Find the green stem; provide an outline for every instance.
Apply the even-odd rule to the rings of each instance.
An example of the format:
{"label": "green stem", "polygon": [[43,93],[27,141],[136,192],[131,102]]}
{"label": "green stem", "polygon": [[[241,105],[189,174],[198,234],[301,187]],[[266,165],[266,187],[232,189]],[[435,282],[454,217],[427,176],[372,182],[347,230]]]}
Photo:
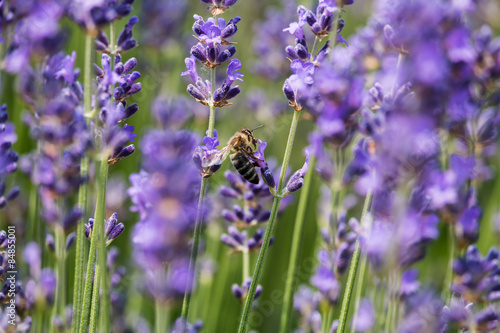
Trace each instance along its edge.
{"label": "green stem", "polygon": [[399,306],[399,294],[401,277],[399,271],[396,267],[396,271],[394,273],[394,279],[393,300],[393,305],[391,319],[391,332],[395,332],[396,327],[397,323],[397,310]]}
{"label": "green stem", "polygon": [[[75,263],[75,273],[73,297],[73,309],[72,328],[72,332],[75,333],[78,331],[78,323],[80,322],[81,308],[84,290],[84,279],[85,271],[84,273],[85,257],[85,233],[84,218],[77,224],[76,246]],[[83,218],[85,214],[87,206],[87,195],[88,185],[87,180],[89,161],[87,157],[84,157],[81,162],[81,167],[80,174],[84,177],[85,181],[81,186],[79,190],[78,201],[78,207],[83,211]]]}
{"label": "green stem", "polygon": [[168,318],[168,309],[167,311],[165,302],[159,299],[155,299],[155,333],[163,333],[167,332]]}
{"label": "green stem", "polygon": [[252,280],[245,303],[240,323],[238,332],[243,333],[247,331],[248,317],[251,309],[259,279],[261,274],[264,261],[266,255],[273,229],[277,216],[281,198],[282,200],[281,193],[284,185],[286,173],[290,159],[295,136],[300,115],[300,111],[294,111],[292,122],[289,133],[287,144],[285,151],[282,167],[275,197],[273,203],[269,220],[265,233],[263,242],[259,254],[252,279]]}
{"label": "green stem", "polygon": [[108,165],[106,160],[101,162],[100,171],[98,177],[98,186],[94,224],[94,229],[92,236],[90,249],[84,293],[81,321],[79,332],[84,333],[86,332],[89,318],[92,284],[95,260],[98,254],[98,265],[102,266],[100,281],[94,278],[94,288],[99,288],[99,283],[101,283],[102,295],[101,305],[103,310],[102,323],[104,326],[105,332],[109,332],[109,311],[106,305],[108,293],[108,285],[106,282],[106,253],[104,231],[105,200],[107,179]]}
{"label": "green stem", "polygon": [[[57,285],[55,297],[55,305],[53,310],[53,314],[59,316],[60,319],[64,318],[65,307],[66,297],[66,275],[65,262],[66,258],[65,243],[65,234],[64,229],[60,226],[56,226],[54,231],[55,237],[56,256],[57,264],[56,262]],[[57,329],[51,324],[53,332]]]}
{"label": "green stem", "polygon": [[242,274],[243,274],[242,279],[243,283],[249,276],[250,278],[249,270],[250,272],[249,254],[249,253],[248,249],[245,249],[242,254],[243,258],[243,270]]}
{"label": "green stem", "polygon": [[[80,186],[78,196],[78,206],[83,213],[83,217],[77,226],[75,262],[75,276],[74,281],[73,304],[72,333],[78,332],[82,309],[82,305],[84,290],[84,279],[85,273],[84,269],[85,261],[85,239],[84,235],[85,231],[84,223],[87,209],[88,176],[89,162],[89,158],[85,156],[81,159],[80,172],[80,176],[84,179],[84,183]],[[84,114],[91,114],[91,106],[92,94],[91,96],[92,84],[91,76],[92,68],[93,42],[92,36],[87,35],[85,40],[84,89]],[[90,117],[85,117],[88,126],[90,122]]]}
{"label": "green stem", "polygon": [[[189,305],[191,298],[191,290],[194,282],[196,270],[196,263],[198,254],[199,244],[201,233],[202,222],[203,216],[202,212],[204,208],[204,203],[206,195],[207,178],[202,178],[200,189],[199,201],[198,202],[197,216],[195,224],[192,247],[189,267],[190,279],[188,282],[184,296],[181,315],[182,321],[187,322],[189,309]],[[213,103],[210,106],[210,111],[207,135],[209,137],[213,137],[213,132],[215,124],[215,107]],[[211,68],[210,73],[210,79],[212,86],[212,93],[215,86],[215,68]]]}
{"label": "green stem", "polygon": [[392,278],[393,280],[392,272],[389,276],[389,277],[386,296],[387,296],[388,303],[385,321],[384,324],[384,330],[385,332],[389,332],[390,325],[391,321],[392,309],[393,305],[392,292],[393,283]]}
{"label": "green stem", "polygon": [[40,245],[41,237],[42,232],[39,232],[39,223],[38,219],[39,205],[39,197],[38,186],[31,184],[29,198],[29,222],[30,224],[28,229],[29,235],[29,240],[36,240]]}
{"label": "green stem", "polygon": [[207,178],[203,178],[201,183],[200,194],[198,204],[197,216],[196,220],[194,233],[191,254],[189,266],[189,280],[184,295],[181,316],[182,320],[186,323],[188,318],[189,308],[191,297],[191,291],[195,278],[196,268],[196,264],[199,248],[203,215],[205,197],[206,197]]}
{"label": "green stem", "polygon": [[447,304],[450,299],[450,289],[453,276],[453,263],[455,255],[456,244],[455,239],[454,226],[451,222],[448,229],[449,231],[449,244],[450,248],[449,253],[449,259],[443,287],[442,296]]}
{"label": "green stem", "polygon": [[[360,244],[357,238],[354,252],[352,258],[345,290],[342,305],[337,332],[344,333],[348,314],[353,287],[357,271],[359,261],[360,251]],[[372,196],[371,190],[369,190],[365,198],[364,205],[360,221],[362,223],[368,211],[371,204]]]}
{"label": "green stem", "polygon": [[[92,295],[92,301],[91,316],[89,329],[89,333],[95,333],[96,331],[98,314],[99,306],[99,291],[100,289],[98,284],[96,284]],[[101,269],[99,265],[97,265],[95,269],[95,280],[99,282]]]}
{"label": "green stem", "polygon": [[94,275],[94,269],[96,257],[97,241],[97,236],[92,232],[91,242],[87,264],[87,270],[82,303],[80,320],[79,333],[86,333],[88,327],[90,307],[91,307],[92,283]]}
{"label": "green stem", "polygon": [[296,269],[298,259],[301,247],[303,234],[302,233],[307,208],[307,204],[312,181],[312,177],[315,163],[315,157],[313,156],[310,161],[309,170],[304,179],[304,187],[301,189],[299,202],[295,220],[290,257],[285,288],[281,318],[280,333],[286,333],[290,331],[290,318],[295,287]]}
{"label": "green stem", "polygon": [[[356,284],[356,292],[354,300],[354,311],[355,315],[358,312],[360,304],[361,297],[363,286],[364,281],[364,277],[367,265],[367,259],[365,255],[362,255],[361,259],[360,270],[359,276],[357,277]],[[355,316],[353,322],[350,333],[354,333],[355,332],[354,328],[356,323],[356,318]]]}
{"label": "green stem", "polygon": [[[108,169],[108,163],[106,159],[102,160],[98,177],[98,183],[96,203],[94,228],[97,230],[97,237],[98,241],[97,250],[97,264],[101,267],[100,278],[100,282],[102,294],[100,304],[101,312],[101,319],[100,326],[103,332],[107,333],[110,332],[110,327],[109,320],[110,316],[109,287],[109,282],[107,276],[107,262],[106,237],[104,232],[105,220],[105,209]],[[99,281],[96,278],[94,288],[99,285]]]}
{"label": "green stem", "polygon": [[320,38],[316,36],[313,44],[312,51],[311,49],[310,61],[312,61],[314,60],[314,56],[315,54],[320,41]]}

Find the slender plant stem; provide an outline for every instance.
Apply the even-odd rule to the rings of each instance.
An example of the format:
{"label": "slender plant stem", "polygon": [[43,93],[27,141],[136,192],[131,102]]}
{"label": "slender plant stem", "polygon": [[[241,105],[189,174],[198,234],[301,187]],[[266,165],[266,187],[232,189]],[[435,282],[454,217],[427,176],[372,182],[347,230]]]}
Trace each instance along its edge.
{"label": "slender plant stem", "polygon": [[104,231],[105,200],[107,179],[108,165],[106,160],[101,162],[100,171],[98,177],[98,186],[94,224],[94,230],[92,234],[91,244],[88,263],[83,302],[83,308],[80,327],[80,333],[86,332],[89,318],[93,272],[97,254],[98,256],[98,264],[103,268],[100,273],[100,280],[94,278],[94,288],[99,288],[99,283],[101,283],[102,295],[101,305],[103,310],[101,312],[105,318],[102,323],[107,330],[104,332],[109,332],[109,327],[105,324],[109,325],[109,313],[105,312],[105,303],[108,295],[108,284],[106,282],[106,254]]}
{"label": "slender plant stem", "polygon": [[[64,230],[61,226],[57,225],[54,230],[55,236],[56,258],[57,262],[56,263],[57,285],[55,297],[55,305],[53,310],[53,314],[59,316],[60,319],[64,318],[65,305],[66,299],[66,276],[65,262],[66,258],[65,243],[65,234]],[[54,332],[57,330],[54,326],[52,320],[52,331]]]}
{"label": "slender plant stem", "polygon": [[[80,186],[78,196],[78,207],[83,212],[83,216],[82,220],[78,222],[76,239],[75,270],[73,302],[72,333],[78,332],[82,311],[82,307],[84,291],[84,279],[85,273],[84,269],[85,261],[85,239],[84,235],[85,231],[84,223],[87,211],[88,175],[89,163],[89,159],[86,155],[81,159],[80,172],[80,176],[84,179],[84,183]],[[92,70],[93,40],[90,35],[86,35],[85,43],[84,74],[84,112],[87,116],[91,114],[91,106],[92,94],[91,96],[92,85],[91,74]],[[90,117],[85,117],[88,126],[90,122]]]}
{"label": "slender plant stem", "polygon": [[[89,333],[95,333],[96,331],[99,306],[99,291],[100,289],[98,284],[96,284],[94,290],[93,289],[92,300],[91,314],[89,329]],[[99,265],[97,265],[95,269],[95,280],[99,282],[101,269]]]}
{"label": "slender plant stem", "polygon": [[194,283],[196,270],[196,264],[199,248],[199,244],[201,233],[201,229],[203,216],[204,204],[206,194],[207,178],[203,178],[201,184],[197,215],[193,239],[192,243],[192,247],[190,260],[189,267],[189,280],[187,284],[186,289],[184,296],[181,315],[182,320],[186,323],[188,318],[189,308],[191,297],[191,293],[192,287]]}
{"label": "slender plant stem", "polygon": [[320,38],[316,36],[314,40],[314,41],[310,56],[310,61],[312,61],[314,60],[314,56],[315,54],[320,41]]}
{"label": "slender plant stem", "polygon": [[[202,178],[199,197],[196,220],[195,224],[189,268],[190,276],[185,290],[182,308],[181,317],[183,322],[187,323],[189,309],[189,305],[191,298],[191,291],[194,283],[196,270],[196,263],[198,254],[202,223],[203,217],[203,213],[205,206],[206,189],[208,180],[207,178]],[[210,109],[207,137],[213,137],[213,133],[215,124],[215,107],[212,102]],[[212,86],[212,93],[215,86],[215,68],[211,68],[210,73],[210,78]]]}
{"label": "slender plant stem", "polygon": [[165,302],[159,299],[155,299],[155,333],[163,333],[167,332],[168,318],[167,313],[168,315],[168,309],[167,311]]}
{"label": "slender plant stem", "polygon": [[250,278],[249,270],[250,272],[249,252],[248,249],[245,249],[242,254],[243,258],[243,264],[242,281],[245,281],[249,276]]}
{"label": "slender plant stem", "polygon": [[84,290],[84,281],[83,283],[85,272],[84,273],[85,257],[85,231],[84,222],[87,205],[87,195],[88,185],[87,180],[89,161],[87,157],[84,157],[81,162],[81,167],[80,174],[86,179],[79,189],[78,202],[78,207],[82,210],[84,218],[78,222],[77,228],[76,243],[75,266],[75,274],[73,296],[73,307],[72,330],[73,333],[78,332],[78,323],[80,322],[81,308]]}
{"label": "slender plant stem", "polygon": [[[97,264],[101,267],[100,278],[100,283],[102,292],[100,304],[101,310],[101,320],[100,325],[102,329],[101,332],[110,333],[110,327],[109,320],[110,316],[109,297],[109,282],[107,276],[107,262],[106,237],[104,232],[105,218],[105,209],[108,169],[108,163],[106,159],[102,159],[98,179],[98,183],[96,203],[94,227],[97,231],[97,237],[98,241],[97,250]],[[99,280],[95,279],[95,287],[99,288]]]}
{"label": "slender plant stem", "polygon": [[282,166],[276,194],[274,199],[268,224],[265,233],[263,242],[259,254],[252,279],[252,280],[245,303],[240,323],[238,332],[242,333],[246,332],[248,323],[248,318],[253,302],[258,282],[261,274],[264,261],[269,245],[269,243],[277,216],[281,198],[282,200],[281,194],[284,184],[287,170],[291,155],[292,150],[297,127],[300,115],[300,111],[294,111],[292,122],[290,129]]}
{"label": "slender plant stem", "polygon": [[[360,246],[359,239],[356,240],[355,249],[352,258],[345,290],[342,305],[337,332],[344,333],[346,325],[347,318],[349,310],[350,302],[359,261],[360,251]],[[369,190],[365,197],[364,205],[360,221],[363,222],[371,204],[372,196],[371,190]]]}
{"label": "slender plant stem", "polygon": [[[361,254],[360,272],[356,280],[356,285],[355,289],[356,291],[354,301],[354,311],[355,315],[358,312],[360,304],[361,297],[363,286],[364,281],[364,277],[367,265],[367,259],[365,255]],[[353,322],[350,333],[354,333],[355,331],[356,317],[354,317]]]}
{"label": "slender plant stem", "polygon": [[40,240],[41,240],[39,236],[43,233],[38,232],[39,224],[38,216],[39,208],[39,197],[38,186],[32,184],[30,188],[29,201],[29,222],[30,224],[28,230],[29,236],[29,240],[35,240],[38,244]]}
{"label": "slender plant stem", "polygon": [[456,246],[454,228],[454,226],[451,222],[448,229],[449,231],[449,247],[450,245],[449,254],[449,259],[443,287],[442,296],[447,304],[450,299],[451,295],[450,288],[453,276],[453,263],[455,255]]}
{"label": "slender plant stem", "polygon": [[92,232],[91,242],[90,247],[87,264],[87,270],[83,296],[82,303],[80,320],[79,333],[86,333],[88,327],[90,307],[91,307],[92,283],[94,275],[94,269],[96,257],[97,241],[96,235]]}
{"label": "slender plant stem", "polygon": [[387,297],[388,303],[385,321],[384,324],[384,330],[385,332],[389,332],[391,320],[392,311],[393,303],[392,293],[393,287],[393,273],[389,274],[389,275],[387,287],[387,291],[386,295]]}
{"label": "slender plant stem", "polygon": [[280,333],[286,333],[290,331],[290,319],[293,297],[293,293],[295,289],[296,272],[296,268],[302,242],[302,232],[307,208],[307,204],[312,181],[312,176],[314,172],[315,159],[314,155],[310,161],[309,170],[304,179],[304,186],[300,192],[300,197],[297,210],[294,228],[291,249],[290,257],[286,281],[285,284],[285,288],[281,318]]}

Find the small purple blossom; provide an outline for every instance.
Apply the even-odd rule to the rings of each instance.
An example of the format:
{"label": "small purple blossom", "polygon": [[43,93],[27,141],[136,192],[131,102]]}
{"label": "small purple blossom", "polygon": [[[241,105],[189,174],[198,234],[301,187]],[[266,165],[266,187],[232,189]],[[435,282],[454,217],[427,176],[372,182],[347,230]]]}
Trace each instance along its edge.
{"label": "small purple blossom", "polygon": [[363,332],[368,331],[374,326],[375,322],[375,315],[373,306],[371,302],[367,299],[362,299],[357,313],[356,313],[354,319],[353,317],[352,325],[355,331],[359,332]]}
{"label": "small purple blossom", "polygon": [[206,8],[212,13],[212,15],[216,16],[221,14],[225,12],[228,8],[234,5],[239,0],[200,0],[204,3],[208,4],[210,5]]}
{"label": "small purple blossom", "polygon": [[214,128],[213,137],[209,137],[207,132],[207,136],[204,137],[202,141],[206,145],[196,147],[193,154],[193,162],[203,178],[207,178],[213,175],[221,166],[227,156],[226,154],[222,154],[216,147],[220,144],[217,132]]}
{"label": "small purple blossom", "polygon": [[[240,286],[237,284],[233,284],[231,288],[233,295],[239,300],[243,303],[245,302],[252,280],[251,276],[245,280]],[[261,285],[257,285],[256,291],[255,292],[254,299],[257,299],[262,293],[263,289]]]}
{"label": "small purple blossom", "polygon": [[112,41],[113,43],[114,49],[111,49],[108,38],[104,31],[100,30],[98,35],[96,39],[96,50],[100,52],[110,54],[123,53],[128,51],[134,48],[138,45],[136,40],[132,38],[132,29],[134,25],[138,22],[138,18],[136,16],[132,16],[129,20],[127,24],[125,24],[124,29],[120,33],[116,41]]}

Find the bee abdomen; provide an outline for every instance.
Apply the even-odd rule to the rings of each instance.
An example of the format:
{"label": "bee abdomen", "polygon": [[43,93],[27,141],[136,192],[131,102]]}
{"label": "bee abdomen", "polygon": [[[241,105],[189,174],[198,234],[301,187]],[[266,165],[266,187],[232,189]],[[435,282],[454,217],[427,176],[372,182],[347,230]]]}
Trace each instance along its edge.
{"label": "bee abdomen", "polygon": [[233,165],[243,178],[250,182],[254,184],[259,184],[259,178],[257,172],[255,168],[252,164],[242,153],[237,153],[231,156],[231,161]]}

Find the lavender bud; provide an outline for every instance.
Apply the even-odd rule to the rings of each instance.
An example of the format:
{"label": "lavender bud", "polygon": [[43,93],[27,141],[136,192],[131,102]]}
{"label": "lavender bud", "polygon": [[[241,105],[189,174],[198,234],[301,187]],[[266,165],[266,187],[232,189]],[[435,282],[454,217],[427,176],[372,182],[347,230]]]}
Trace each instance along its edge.
{"label": "lavender bud", "polygon": [[124,111],[125,115],[124,119],[126,119],[130,117],[138,111],[139,109],[138,105],[135,103],[127,107]]}
{"label": "lavender bud", "polygon": [[244,212],[242,208],[238,205],[234,204],[236,205],[233,205],[233,210],[236,215],[240,221],[244,219]]}
{"label": "lavender bud", "polygon": [[17,186],[10,190],[11,191],[7,194],[6,199],[8,201],[15,199],[19,194],[20,192],[19,186],[18,188]]}
{"label": "lavender bud", "polygon": [[74,244],[76,239],[76,234],[74,231],[67,236],[66,243],[66,250],[70,250]]}
{"label": "lavender bud", "polygon": [[119,223],[119,224],[115,226],[111,232],[109,234],[108,238],[109,240],[113,240],[117,238],[124,230],[125,228],[123,223]]}
{"label": "lavender bud", "polygon": [[287,57],[293,60],[298,59],[299,57],[294,47],[290,45],[289,45],[285,48],[285,52],[287,56]]}
{"label": "lavender bud", "polygon": [[257,299],[262,293],[263,289],[261,285],[257,285],[255,293],[254,299]]}
{"label": "lavender bud", "polygon": [[224,197],[235,198],[235,199],[239,197],[239,193],[235,190],[232,188],[226,186],[222,186],[220,190],[220,194]]}
{"label": "lavender bud", "polygon": [[241,299],[243,297],[243,293],[238,284],[233,284],[231,288],[233,294],[237,299]]}
{"label": "lavender bud", "polygon": [[108,236],[109,236],[110,232],[114,229],[118,221],[117,220],[117,214],[116,212],[111,215],[111,217],[106,221],[105,226],[105,235]]}
{"label": "lavender bud", "polygon": [[131,59],[127,60],[123,66],[123,72],[126,73],[130,72],[131,71],[136,67],[137,63],[137,62],[136,58],[129,58]]}
{"label": "lavender bud", "polygon": [[193,97],[198,100],[205,100],[205,98],[199,89],[194,86],[195,85],[189,84],[187,88],[187,92]]}
{"label": "lavender bud", "polygon": [[222,234],[220,238],[221,241],[226,245],[232,248],[235,248],[239,246],[239,245],[232,237],[227,234]]}
{"label": "lavender bud", "polygon": [[45,243],[47,248],[50,252],[55,253],[55,242],[53,236],[51,234],[47,234],[46,237]]}
{"label": "lavender bud", "polygon": [[226,209],[224,209],[221,214],[223,218],[229,222],[231,222],[233,223],[238,221],[239,220],[237,216],[231,211]]}
{"label": "lavender bud", "polygon": [[68,230],[75,226],[80,219],[83,215],[83,213],[80,209],[76,208],[74,208],[66,215],[63,221],[63,224],[64,230]]}

